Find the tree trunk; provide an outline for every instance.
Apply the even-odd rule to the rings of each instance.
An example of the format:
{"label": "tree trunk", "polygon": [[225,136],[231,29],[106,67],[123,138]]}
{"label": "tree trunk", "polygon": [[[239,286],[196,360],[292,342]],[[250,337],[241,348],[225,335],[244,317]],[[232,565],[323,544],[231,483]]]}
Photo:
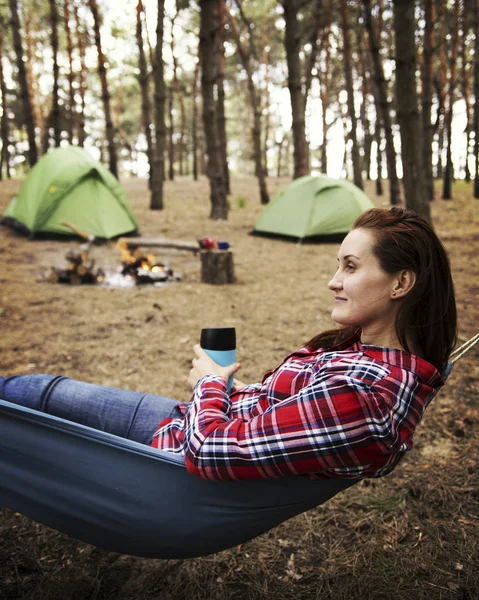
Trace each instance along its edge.
{"label": "tree trunk", "polygon": [[[24,40],[25,51],[26,71],[29,92],[33,115],[35,131],[41,132],[40,141],[44,131],[46,119],[46,104],[41,97],[39,81],[39,77],[35,71],[34,66],[36,62],[36,41],[39,35],[39,29],[45,24],[40,25],[38,16],[32,13],[27,4],[23,3],[19,13],[23,23],[25,33]],[[38,150],[41,154],[41,143]],[[32,22],[34,31],[32,33]]]}
{"label": "tree trunk", "polygon": [[88,0],[88,4],[93,15],[94,23],[95,42],[98,56],[98,72],[101,84],[103,105],[104,109],[106,126],[106,139],[108,147],[109,157],[109,168],[112,174],[118,178],[118,171],[117,156],[115,144],[113,123],[111,115],[110,98],[108,87],[105,57],[102,50],[100,30],[101,21],[97,1],[95,0]]}
{"label": "tree trunk", "polygon": [[394,0],[394,23],[396,54],[396,95],[397,117],[400,128],[404,186],[405,190],[406,206],[413,210],[429,222],[431,222],[430,205],[425,189],[422,162],[420,131],[421,131],[415,75],[416,71],[416,56],[415,35],[416,21],[414,12],[415,4],[409,0]]}
{"label": "tree trunk", "polygon": [[193,178],[196,182],[198,179],[198,114],[197,99],[198,81],[200,69],[200,59],[198,55],[194,73],[192,91],[192,137],[193,173]]}
{"label": "tree trunk", "polygon": [[262,61],[265,71],[265,78],[264,87],[265,91],[264,100],[264,127],[263,152],[262,163],[265,177],[268,177],[269,173],[268,156],[268,150],[270,143],[271,119],[271,113],[270,108],[271,100],[270,96],[269,53],[267,46],[264,30],[262,32],[262,44],[263,50],[262,57]]}
{"label": "tree trunk", "polygon": [[164,208],[163,199],[163,188],[165,168],[164,154],[165,150],[166,135],[165,126],[165,111],[166,91],[164,77],[163,50],[164,24],[165,4],[165,0],[158,0],[157,34],[154,65],[155,103],[155,136],[156,140],[154,150],[153,176],[151,190],[150,209],[155,210],[161,210]]}
{"label": "tree trunk", "polygon": [[49,0],[50,18],[50,38],[52,50],[53,66],[53,77],[52,100],[51,107],[47,117],[42,146],[42,152],[45,153],[49,150],[51,132],[53,128],[53,139],[55,147],[59,147],[61,140],[60,114],[59,99],[59,75],[58,52],[59,48],[58,31],[58,14],[55,0]]}
{"label": "tree trunk", "polygon": [[382,172],[382,134],[381,136],[382,130],[380,123],[378,119],[376,119],[375,128],[375,136],[377,148],[377,168],[376,191],[376,195],[381,196],[383,195]]}
{"label": "tree trunk", "polygon": [[174,156],[175,152],[174,143],[174,129],[173,106],[173,97],[174,93],[172,84],[168,88],[168,119],[169,123],[168,132],[168,179],[173,182],[174,178]]}
{"label": "tree trunk", "polygon": [[309,174],[308,147],[305,130],[305,119],[306,99],[302,89],[301,80],[302,68],[300,56],[301,45],[298,16],[298,11],[300,4],[300,0],[282,0],[285,24],[285,44],[288,72],[288,86],[291,98],[292,120],[293,147],[294,169],[293,179]]}
{"label": "tree trunk", "polygon": [[77,42],[80,58],[79,88],[80,100],[80,107],[77,113],[77,121],[78,131],[77,129],[78,145],[82,148],[84,145],[86,136],[85,129],[85,117],[86,95],[86,78],[87,74],[86,57],[86,50],[87,44],[85,38],[86,37],[83,26],[82,26],[77,5],[73,3],[73,7],[77,34]]}
{"label": "tree trunk", "polygon": [[69,0],[64,0],[64,21],[67,45],[67,50],[69,69],[67,77],[68,79],[68,88],[69,106],[67,124],[68,127],[67,132],[69,144],[72,144],[75,129],[77,128],[76,123],[76,116],[77,114],[75,102],[75,98],[74,79],[75,81],[73,62],[73,44],[70,26],[70,17]]}
{"label": "tree trunk", "polygon": [[0,158],[0,181],[2,180],[4,168],[8,179],[11,177],[10,170],[9,137],[8,105],[7,96],[7,88],[4,77],[3,64],[3,42],[4,20],[2,16],[0,16],[0,94],[2,102],[2,106],[3,110],[0,125],[0,133],[2,144],[2,148]]}
{"label": "tree trunk", "polygon": [[276,174],[278,178],[280,178],[282,174],[282,163],[283,145],[285,141],[285,136],[283,135],[282,139],[278,142],[276,143],[277,147],[277,169]]}
{"label": "tree trunk", "polygon": [[174,118],[173,109],[176,92],[177,99],[180,96],[177,84],[177,63],[175,55],[175,45],[174,28],[176,19],[178,15],[178,4],[177,2],[175,15],[171,19],[170,47],[173,63],[173,80],[168,90],[168,111],[169,125],[168,132],[169,136],[168,151],[168,164],[169,162],[168,176],[169,180],[173,182],[175,175],[174,165],[175,159],[174,126]]}
{"label": "tree trunk", "polygon": [[479,199],[479,102],[476,101],[479,97],[479,1],[475,0],[474,5],[474,12],[473,16],[474,20],[474,73],[474,96],[476,100],[474,107],[474,131],[475,135],[474,144],[474,197]]}
{"label": "tree trunk", "polygon": [[25,124],[27,130],[28,144],[28,161],[31,168],[38,161],[38,154],[35,136],[35,130],[34,119],[25,66],[23,58],[23,53],[17,0],[9,0],[9,4],[11,13],[11,20],[13,43],[16,55],[18,72],[18,81],[20,88],[20,99],[23,107]]}
{"label": "tree trunk", "polygon": [[139,55],[139,81],[141,92],[141,108],[143,128],[147,144],[147,155],[149,167],[149,186],[151,191],[152,182],[153,162],[153,143],[152,134],[151,111],[151,105],[149,91],[149,80],[147,63],[144,49],[143,38],[142,17],[143,7],[142,0],[138,0],[137,9],[136,37]]}
{"label": "tree trunk", "polygon": [[226,194],[230,194],[230,178],[227,151],[227,138],[225,108],[225,91],[224,87],[225,71],[225,55],[224,40],[225,36],[226,6],[225,0],[219,0],[219,25],[218,34],[216,37],[217,87],[217,108],[218,130],[220,153],[222,164]]}
{"label": "tree trunk", "polygon": [[425,20],[424,41],[422,79],[422,114],[423,148],[423,162],[426,191],[428,199],[432,201],[434,198],[434,184],[432,164],[432,154],[433,126],[431,120],[433,81],[434,36],[434,25],[436,21],[436,0],[425,0]]}
{"label": "tree trunk", "polygon": [[449,74],[448,101],[445,124],[445,133],[447,141],[446,152],[446,167],[444,171],[443,188],[443,193],[442,197],[445,201],[452,199],[452,185],[453,173],[452,150],[452,125],[454,106],[454,99],[456,84],[456,67],[458,55],[459,22],[460,18],[460,0],[455,0],[454,5],[454,12],[452,28],[452,38],[450,55]]}
{"label": "tree trunk", "polygon": [[371,10],[371,0],[363,0],[365,23],[368,35],[374,74],[374,95],[376,102],[377,116],[384,130],[386,145],[386,156],[388,176],[390,183],[390,204],[395,205],[400,204],[400,189],[396,166],[396,151],[394,145],[394,141],[388,96],[387,86],[380,54],[380,40],[373,22]]}
{"label": "tree trunk", "polygon": [[327,136],[329,126],[327,120],[327,110],[330,103],[332,78],[331,67],[331,43],[330,39],[332,15],[332,9],[331,0],[329,0],[327,8],[327,18],[323,30],[321,47],[324,54],[324,69],[318,71],[318,76],[320,88],[320,96],[322,112],[322,139],[320,151],[320,160],[322,173],[327,174],[328,167],[327,154]]}
{"label": "tree trunk", "polygon": [[368,114],[369,112],[370,86],[369,73],[366,67],[366,56],[369,52],[365,45],[365,41],[362,28],[360,28],[357,33],[358,71],[360,75],[362,83],[362,99],[360,111],[360,119],[364,135],[364,152],[362,169],[366,174],[367,179],[370,181],[372,177],[371,171],[372,167],[371,161],[372,153],[373,134],[371,131],[371,125]]}
{"label": "tree trunk", "polygon": [[242,44],[237,23],[232,15],[228,12],[228,16],[232,34],[237,46],[240,58],[247,75],[247,82],[250,101],[253,113],[253,128],[252,132],[255,167],[255,173],[259,183],[261,205],[269,203],[269,196],[266,183],[265,172],[263,161],[263,154],[261,142],[261,109],[257,91],[254,81],[251,60],[255,53],[251,29],[248,22],[249,41],[250,49],[248,53]]}
{"label": "tree trunk", "polygon": [[172,21],[171,46],[171,51],[173,63],[173,88],[180,110],[179,134],[178,143],[176,146],[177,152],[177,161],[179,168],[179,173],[181,176],[185,174],[184,162],[185,146],[185,130],[186,124],[184,98],[184,91],[181,86],[178,75],[178,59],[175,50],[174,24],[178,13],[178,4],[177,6],[177,11]]}
{"label": "tree trunk", "polygon": [[220,21],[219,14],[220,9],[219,0],[200,0],[200,49],[202,69],[201,85],[202,89],[204,134],[205,134],[208,159],[207,175],[210,183],[211,219],[228,219],[228,209],[223,169],[224,160],[220,151],[220,143],[217,126],[218,122],[217,108],[215,100],[215,84],[217,80],[217,74],[216,47]]}
{"label": "tree trunk", "polygon": [[438,141],[437,145],[438,149],[436,168],[434,175],[435,178],[440,179],[443,177],[443,160],[444,138],[444,129],[446,101],[446,80],[447,70],[446,47],[446,32],[445,17],[443,13],[439,19],[440,28],[439,35],[439,63],[438,73],[435,79],[436,93],[438,101],[437,116],[433,129],[435,135],[437,134]]}
{"label": "tree trunk", "polygon": [[464,99],[466,110],[466,126],[465,130],[466,136],[465,176],[466,183],[470,183],[471,179],[471,174],[469,164],[469,154],[471,142],[472,118],[472,111],[470,95],[470,85],[471,65],[468,60],[466,42],[469,33],[470,23],[470,16],[465,2],[463,5],[463,33],[461,41],[461,64],[462,62],[461,76],[462,94]]}
{"label": "tree trunk", "polygon": [[352,64],[351,33],[351,27],[349,11],[347,0],[341,0],[341,22],[343,37],[343,59],[347,96],[347,102],[349,117],[351,128],[349,134],[352,144],[351,152],[353,171],[353,177],[355,185],[361,189],[363,188],[361,169],[361,160],[357,137],[357,121],[355,109]]}

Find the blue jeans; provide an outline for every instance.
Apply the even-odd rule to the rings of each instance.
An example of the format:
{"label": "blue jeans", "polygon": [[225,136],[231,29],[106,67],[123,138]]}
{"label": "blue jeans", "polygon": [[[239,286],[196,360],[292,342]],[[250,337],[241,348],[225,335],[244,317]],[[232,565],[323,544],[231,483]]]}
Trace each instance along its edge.
{"label": "blue jeans", "polygon": [[150,444],[152,437],[161,421],[166,418],[177,418],[183,416],[175,400],[160,396],[95,385],[70,379],[66,377],[41,374],[19,376],[0,377],[0,399],[78,423],[144,444]]}

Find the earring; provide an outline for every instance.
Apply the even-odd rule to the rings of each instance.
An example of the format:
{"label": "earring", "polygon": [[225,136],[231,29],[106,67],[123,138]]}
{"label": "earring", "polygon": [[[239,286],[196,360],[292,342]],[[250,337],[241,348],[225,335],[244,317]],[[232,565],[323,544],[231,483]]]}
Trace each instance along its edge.
{"label": "earring", "polygon": [[396,292],[394,290],[392,293],[392,296],[396,296]]}

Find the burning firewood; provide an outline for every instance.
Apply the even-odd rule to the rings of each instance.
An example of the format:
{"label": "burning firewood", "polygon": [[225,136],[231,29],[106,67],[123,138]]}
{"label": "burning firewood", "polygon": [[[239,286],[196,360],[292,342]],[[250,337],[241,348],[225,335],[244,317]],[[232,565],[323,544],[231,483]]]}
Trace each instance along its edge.
{"label": "burning firewood", "polygon": [[120,250],[122,266],[121,273],[124,276],[130,276],[134,278],[137,285],[171,281],[175,279],[173,272],[168,266],[158,261],[157,257],[153,254],[142,254],[138,248],[132,247],[123,239],[120,239],[116,247]]}

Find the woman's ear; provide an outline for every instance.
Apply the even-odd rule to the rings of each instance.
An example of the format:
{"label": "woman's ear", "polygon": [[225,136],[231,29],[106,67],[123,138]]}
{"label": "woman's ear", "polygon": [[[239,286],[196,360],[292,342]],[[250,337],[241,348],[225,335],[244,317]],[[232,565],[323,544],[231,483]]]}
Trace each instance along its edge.
{"label": "woman's ear", "polygon": [[411,270],[403,270],[398,273],[392,293],[394,299],[400,298],[404,298],[413,288],[416,282],[416,273]]}

